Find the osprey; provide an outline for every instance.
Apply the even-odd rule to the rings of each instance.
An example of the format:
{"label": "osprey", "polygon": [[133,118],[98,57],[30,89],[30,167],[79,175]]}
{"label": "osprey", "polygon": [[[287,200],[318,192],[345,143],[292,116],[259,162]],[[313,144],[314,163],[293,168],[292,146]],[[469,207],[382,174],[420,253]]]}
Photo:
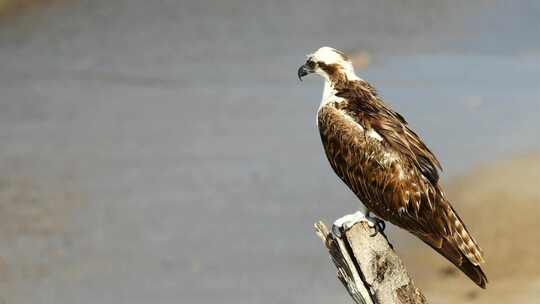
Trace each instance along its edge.
{"label": "osprey", "polygon": [[485,288],[488,281],[479,264],[484,263],[483,253],[446,197],[439,183],[439,172],[441,165],[435,156],[414,131],[410,129],[405,119],[386,104],[370,84],[356,75],[351,62],[341,51],[328,47],[323,47],[308,56],[307,61],[298,70],[298,76],[301,80],[303,76],[313,73],[319,74],[325,81],[322,100],[317,115],[317,123],[326,155],[331,166],[340,179],[350,188],[363,203],[362,218],[367,218],[375,226],[376,232],[384,228],[380,220],[369,216],[371,212],[381,219],[388,221],[414,234],[455,265],[480,287]]}

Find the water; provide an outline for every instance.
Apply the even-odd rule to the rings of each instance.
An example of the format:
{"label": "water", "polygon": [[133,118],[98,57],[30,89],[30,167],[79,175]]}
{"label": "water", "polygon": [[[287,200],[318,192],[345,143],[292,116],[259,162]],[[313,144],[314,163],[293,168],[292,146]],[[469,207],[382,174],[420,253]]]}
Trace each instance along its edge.
{"label": "water", "polygon": [[[150,303],[321,303],[350,301],[334,276],[334,271],[311,226],[320,217],[329,221],[355,209],[356,201],[331,172],[322,153],[314,118],[322,89],[322,81],[312,78],[300,84],[294,74],[308,52],[324,44],[347,50],[365,49],[373,55],[372,65],[358,73],[378,87],[384,97],[412,123],[444,164],[446,176],[464,173],[469,167],[514,153],[539,148],[539,41],[534,38],[540,28],[538,3],[530,1],[508,7],[505,3],[460,1],[448,6],[444,1],[407,1],[397,5],[390,2],[326,1],[96,1],[65,2],[6,23],[0,31],[0,137],[3,142],[0,152],[0,164],[5,180],[25,178],[36,193],[35,204],[48,206],[44,219],[62,223],[62,229],[39,233],[1,234],[0,255],[7,265],[0,281],[0,294],[7,303]],[[61,193],[61,202],[41,193]]]}

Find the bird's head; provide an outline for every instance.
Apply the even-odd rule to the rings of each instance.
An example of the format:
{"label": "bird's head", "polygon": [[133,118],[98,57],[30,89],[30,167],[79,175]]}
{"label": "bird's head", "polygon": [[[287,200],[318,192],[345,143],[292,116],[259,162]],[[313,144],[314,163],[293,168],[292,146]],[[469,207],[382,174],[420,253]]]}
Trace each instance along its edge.
{"label": "bird's head", "polygon": [[314,73],[319,74],[328,81],[349,80],[358,79],[354,72],[354,69],[352,63],[344,53],[336,49],[324,46],[320,48],[311,54],[307,55],[307,60],[298,70],[298,76],[301,81],[304,76]]}

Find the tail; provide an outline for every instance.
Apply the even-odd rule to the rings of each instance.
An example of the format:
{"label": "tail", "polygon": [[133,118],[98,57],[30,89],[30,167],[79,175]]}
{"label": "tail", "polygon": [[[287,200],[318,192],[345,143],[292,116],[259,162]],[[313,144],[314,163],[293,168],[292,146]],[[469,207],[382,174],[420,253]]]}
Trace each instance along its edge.
{"label": "tail", "polygon": [[452,207],[448,205],[451,208],[447,211],[448,221],[454,224],[449,227],[453,227],[453,231],[452,236],[459,249],[467,258],[472,264],[477,265],[484,263],[483,253],[481,249],[477,243],[472,237],[463,223],[463,222],[459,216]]}
{"label": "tail", "polygon": [[480,266],[484,261],[483,255],[482,251],[476,242],[471,236],[460,218],[450,205],[448,205],[447,216],[450,229],[450,234],[445,237],[434,236],[432,235],[418,234],[418,237],[450,261],[480,287],[485,289],[488,282],[487,278]]}

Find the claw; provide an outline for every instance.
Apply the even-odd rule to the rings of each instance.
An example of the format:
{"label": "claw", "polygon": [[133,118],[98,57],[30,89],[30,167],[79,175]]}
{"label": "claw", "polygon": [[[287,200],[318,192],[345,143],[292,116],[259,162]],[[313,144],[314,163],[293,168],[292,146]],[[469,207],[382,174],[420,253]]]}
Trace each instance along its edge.
{"label": "claw", "polygon": [[386,225],[384,221],[376,217],[368,217],[370,221],[370,222],[374,222],[373,226],[374,230],[374,233],[369,236],[373,237],[375,236],[379,233],[384,231],[386,227]]}
{"label": "claw", "polygon": [[369,236],[373,237],[375,236],[380,232],[384,232],[386,225],[385,227],[385,222],[379,219],[377,219],[377,221],[373,228],[374,228],[374,233],[373,233]]}

